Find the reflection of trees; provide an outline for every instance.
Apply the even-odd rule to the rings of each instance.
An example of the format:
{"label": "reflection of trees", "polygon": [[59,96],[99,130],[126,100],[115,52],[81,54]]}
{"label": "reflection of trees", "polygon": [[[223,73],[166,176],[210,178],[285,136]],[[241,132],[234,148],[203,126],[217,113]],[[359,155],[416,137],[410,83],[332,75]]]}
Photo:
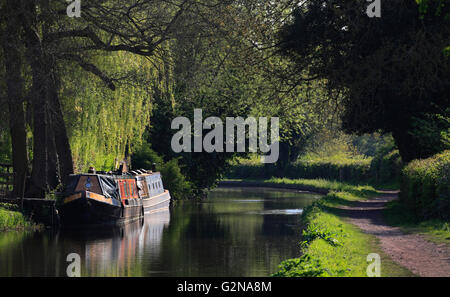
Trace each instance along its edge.
{"label": "reflection of trees", "polygon": [[[202,203],[186,203],[175,208],[168,232],[164,234],[163,240],[162,261],[167,270],[167,275],[176,276],[267,276],[267,270],[271,271],[276,268],[280,261],[291,256],[298,250],[295,242],[285,242],[291,240],[294,230],[285,224],[288,216],[261,215],[266,210],[270,210],[278,207],[289,208],[299,208],[299,199],[287,200],[291,198],[298,197],[298,193],[285,193],[253,190],[245,191],[227,189],[215,191],[212,195],[213,202],[209,200]],[[298,216],[289,216],[288,221],[295,221]],[[279,206],[278,197],[285,198]],[[305,199],[305,205],[310,203],[310,199]],[[269,226],[275,222],[275,226]],[[286,248],[292,245],[292,249]]]}
{"label": "reflection of trees", "polygon": [[[58,242],[55,232],[8,232],[0,234],[0,276],[58,276],[60,271],[65,272],[65,267],[60,265],[67,255],[61,252],[66,247],[63,245],[57,249]],[[77,252],[76,250],[72,249],[72,252]]]}

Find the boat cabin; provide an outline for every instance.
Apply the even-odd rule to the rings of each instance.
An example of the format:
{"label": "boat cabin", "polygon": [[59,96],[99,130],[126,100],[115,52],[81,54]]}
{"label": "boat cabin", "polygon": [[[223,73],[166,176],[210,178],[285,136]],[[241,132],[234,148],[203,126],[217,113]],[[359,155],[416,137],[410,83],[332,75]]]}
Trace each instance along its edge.
{"label": "boat cabin", "polygon": [[135,176],[139,190],[139,194],[141,198],[145,199],[146,198],[153,197],[164,193],[164,189],[160,173],[156,172],[154,173],[139,173],[135,175]]}
{"label": "boat cabin", "polygon": [[83,174],[79,175],[70,175],[67,182],[65,190],[66,197],[65,201],[66,203],[76,198],[80,198],[76,195],[71,195],[78,193],[86,192],[88,196],[97,200],[106,200],[110,204],[117,205],[121,205],[121,200],[115,180],[110,176],[106,175],[90,174]]}

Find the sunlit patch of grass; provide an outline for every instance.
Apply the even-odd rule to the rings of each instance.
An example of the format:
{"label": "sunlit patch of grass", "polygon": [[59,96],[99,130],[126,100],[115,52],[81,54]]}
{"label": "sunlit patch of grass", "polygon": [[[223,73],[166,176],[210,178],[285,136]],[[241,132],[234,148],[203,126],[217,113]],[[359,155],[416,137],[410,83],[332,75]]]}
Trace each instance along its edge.
{"label": "sunlit patch of grass", "polygon": [[26,218],[21,212],[0,207],[0,231],[16,230],[20,230],[32,228],[38,227],[36,225],[26,219]]}
{"label": "sunlit patch of grass", "polygon": [[369,157],[362,155],[354,154],[347,152],[340,152],[342,153],[337,153],[329,155],[327,154],[307,154],[300,157],[296,162],[299,163],[306,163],[325,164],[329,164],[352,165],[369,165],[373,158],[374,157]]}
{"label": "sunlit patch of grass", "polygon": [[312,189],[316,188],[315,189],[339,192],[344,191],[354,195],[365,197],[369,197],[378,193],[376,189],[372,186],[368,185],[354,185],[347,183],[337,181],[322,179],[300,179],[278,178],[270,178],[272,179],[260,180],[241,180],[247,182],[252,182],[264,184],[268,186],[273,185],[278,185],[297,186],[300,190],[303,187],[308,187]]}

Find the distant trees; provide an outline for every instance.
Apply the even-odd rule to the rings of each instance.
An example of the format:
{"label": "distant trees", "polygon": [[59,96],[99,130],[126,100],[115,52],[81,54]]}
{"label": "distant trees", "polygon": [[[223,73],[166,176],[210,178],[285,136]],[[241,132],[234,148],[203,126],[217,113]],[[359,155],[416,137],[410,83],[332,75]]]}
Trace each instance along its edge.
{"label": "distant trees", "polygon": [[[281,50],[296,63],[299,77],[307,71],[311,77],[326,79],[329,90],[341,94],[344,111],[342,119],[343,127],[347,132],[370,133],[379,130],[392,133],[404,161],[427,157],[443,149],[438,145],[431,148],[417,137],[417,124],[422,120],[427,122],[428,114],[436,114],[447,118],[449,113],[444,110],[450,106],[450,63],[448,53],[450,23],[448,1],[421,1],[420,7],[415,1],[392,0],[382,4],[382,18],[370,18],[366,15],[367,1],[306,1],[296,9],[290,24],[285,26],[281,34]],[[433,126],[447,132],[449,122],[442,121]],[[443,134],[439,132],[432,134],[438,137]]]}

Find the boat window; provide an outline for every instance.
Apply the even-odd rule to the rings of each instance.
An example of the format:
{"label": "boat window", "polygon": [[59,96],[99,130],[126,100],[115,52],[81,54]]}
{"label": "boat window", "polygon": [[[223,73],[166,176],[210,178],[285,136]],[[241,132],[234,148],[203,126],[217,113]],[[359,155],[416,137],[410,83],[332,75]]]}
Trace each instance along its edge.
{"label": "boat window", "polygon": [[125,182],[124,183],[125,197],[128,198],[129,194],[128,188],[128,184],[129,183]]}

